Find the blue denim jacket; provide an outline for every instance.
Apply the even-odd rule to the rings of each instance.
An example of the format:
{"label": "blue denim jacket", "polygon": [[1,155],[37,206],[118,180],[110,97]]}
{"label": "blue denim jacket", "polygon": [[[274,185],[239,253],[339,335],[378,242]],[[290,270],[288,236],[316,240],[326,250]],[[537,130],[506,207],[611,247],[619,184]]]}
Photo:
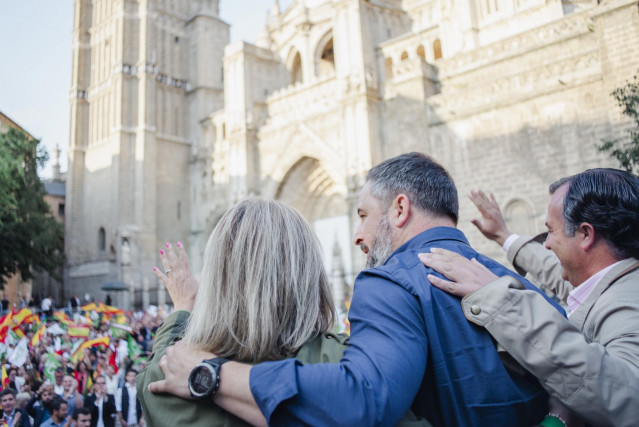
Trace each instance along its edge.
{"label": "blue denim jacket", "polygon": [[[253,395],[269,423],[276,425],[395,425],[409,408],[435,425],[462,426],[531,425],[541,420],[546,409],[547,395],[535,379],[509,371],[502,362],[491,337],[484,329],[467,321],[463,314],[459,298],[449,295],[430,285],[426,274],[434,272],[423,266],[417,257],[419,252],[428,252],[432,246],[454,251],[468,258],[475,258],[498,276],[511,275],[518,277],[528,289],[544,294],[527,281],[494,261],[479,254],[471,248],[462,232],[454,228],[438,227],[423,232],[398,248],[384,265],[363,271],[356,279],[349,317],[351,324],[350,345],[339,364],[304,365],[295,360],[262,363],[251,369],[250,384]],[[547,298],[562,313],[561,307]]]}

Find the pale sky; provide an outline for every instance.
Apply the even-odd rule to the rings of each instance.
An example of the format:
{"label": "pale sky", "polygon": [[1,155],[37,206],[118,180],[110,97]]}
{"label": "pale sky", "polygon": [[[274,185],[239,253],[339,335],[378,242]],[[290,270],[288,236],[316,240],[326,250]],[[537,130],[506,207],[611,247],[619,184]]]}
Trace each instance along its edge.
{"label": "pale sky", "polygon": [[[0,110],[42,142],[52,158],[54,148],[58,143],[62,150],[61,161],[62,171],[66,171],[67,163],[66,159],[69,135],[69,92],[71,80],[71,35],[73,27],[73,0],[0,0]],[[265,23],[266,13],[274,6],[275,0],[220,0],[220,17],[231,25],[231,41],[242,40],[253,42]],[[51,159],[39,175],[46,178],[51,176]],[[279,0],[281,11],[285,10],[293,0]]]}

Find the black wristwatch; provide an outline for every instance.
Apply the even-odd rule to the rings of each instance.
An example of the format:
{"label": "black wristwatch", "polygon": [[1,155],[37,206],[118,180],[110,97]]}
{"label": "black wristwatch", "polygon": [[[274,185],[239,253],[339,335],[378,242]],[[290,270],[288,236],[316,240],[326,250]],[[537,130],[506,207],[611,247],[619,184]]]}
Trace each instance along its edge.
{"label": "black wristwatch", "polygon": [[192,398],[200,400],[207,399],[214,395],[219,387],[220,379],[220,374],[221,365],[227,362],[229,360],[222,358],[213,358],[208,360],[205,360],[198,364],[191,372],[188,379],[188,386]]}

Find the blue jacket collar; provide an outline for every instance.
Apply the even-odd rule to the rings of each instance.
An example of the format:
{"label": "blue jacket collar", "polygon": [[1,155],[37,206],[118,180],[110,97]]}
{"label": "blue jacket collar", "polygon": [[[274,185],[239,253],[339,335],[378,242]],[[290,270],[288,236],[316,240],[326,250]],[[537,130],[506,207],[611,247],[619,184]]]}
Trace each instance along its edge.
{"label": "blue jacket collar", "polygon": [[463,233],[459,229],[450,227],[434,227],[419,234],[408,241],[395,250],[389,259],[399,253],[411,250],[416,250],[439,240],[456,240],[466,245],[470,246],[468,241]]}

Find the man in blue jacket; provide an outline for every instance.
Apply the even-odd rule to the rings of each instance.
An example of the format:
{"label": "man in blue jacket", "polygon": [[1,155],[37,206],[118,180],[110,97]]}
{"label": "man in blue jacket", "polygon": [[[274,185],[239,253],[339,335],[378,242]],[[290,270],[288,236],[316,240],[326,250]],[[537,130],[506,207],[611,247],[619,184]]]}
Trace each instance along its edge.
{"label": "man in blue jacket", "polygon": [[[219,370],[219,389],[211,395],[214,402],[252,423],[266,422],[276,425],[395,425],[409,408],[435,425],[479,426],[494,425],[532,425],[541,420],[546,409],[547,396],[536,381],[521,370],[517,372],[507,369],[486,331],[466,321],[458,299],[430,285],[426,275],[434,272],[424,267],[416,256],[432,247],[443,247],[479,261],[499,276],[515,274],[494,261],[476,253],[456,226],[458,217],[457,192],[453,181],[444,168],[428,157],[418,153],[410,153],[390,159],[371,169],[359,197],[358,212],[361,221],[355,233],[355,242],[367,256],[367,268],[356,278],[349,318],[351,325],[350,345],[339,364],[303,365],[295,359],[262,363],[252,367],[233,362],[225,363]],[[167,380],[151,385],[151,391],[169,391],[187,398],[185,374],[172,375],[173,365],[181,364],[169,352],[164,367]],[[520,277],[529,289],[540,291]]]}

